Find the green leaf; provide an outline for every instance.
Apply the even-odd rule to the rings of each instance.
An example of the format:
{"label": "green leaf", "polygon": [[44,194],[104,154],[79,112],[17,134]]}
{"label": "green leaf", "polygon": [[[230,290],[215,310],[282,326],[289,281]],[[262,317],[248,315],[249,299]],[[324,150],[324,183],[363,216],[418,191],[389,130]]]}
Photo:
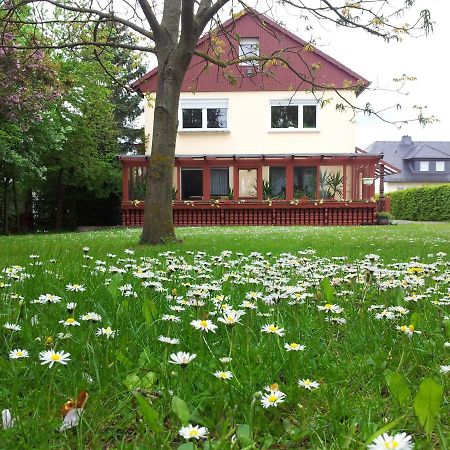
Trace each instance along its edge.
{"label": "green leaf", "polygon": [[154,303],[154,302],[149,299],[145,299],[142,308],[142,312],[144,316],[146,324],[150,325],[156,320],[157,316],[157,309]]}
{"label": "green leaf", "polygon": [[151,352],[149,347],[145,347],[143,351],[141,353],[139,357],[138,363],[140,367],[143,367],[147,365],[150,361],[150,354]]}
{"label": "green leaf", "polygon": [[186,403],[180,398],[176,396],[175,395],[172,399],[172,410],[177,416],[180,420],[182,424],[182,425],[186,425],[191,417],[191,415],[188,408]]}
{"label": "green leaf", "polygon": [[421,383],[417,394],[414,400],[414,408],[416,415],[427,434],[431,433],[434,425],[435,419],[438,413],[442,399],[444,387],[431,378],[426,378]]}
{"label": "green leaf", "polygon": [[118,297],[119,293],[119,289],[118,289],[122,281],[122,275],[120,274],[116,274],[111,277],[111,281],[108,285],[108,291],[114,300]]}
{"label": "green leaf", "polygon": [[321,290],[325,299],[327,303],[333,303],[334,299],[334,290],[328,278],[324,278],[321,283]]}
{"label": "green leaf", "polygon": [[400,406],[404,405],[411,395],[407,380],[400,372],[385,371],[385,379],[388,386],[392,394],[398,402]]}
{"label": "green leaf", "polygon": [[379,436],[384,433],[386,433],[398,425],[404,418],[404,416],[402,416],[390,422],[381,428],[379,429],[369,437],[365,443],[365,446],[369,444],[375,439]]}
{"label": "green leaf", "polygon": [[253,441],[251,437],[250,429],[249,425],[245,424],[239,424],[237,430],[236,435],[238,440],[242,447],[252,446],[253,442]]}
{"label": "green leaf", "polygon": [[154,385],[156,381],[156,376],[155,372],[149,371],[149,372],[144,375],[144,376],[140,378],[139,382],[139,386],[143,389],[151,389]]}
{"label": "green leaf", "polygon": [[420,327],[421,321],[421,317],[419,313],[416,312],[411,315],[411,319],[410,321],[412,325],[416,328]]}
{"label": "green leaf", "polygon": [[151,429],[155,431],[160,431],[162,428],[162,423],[158,415],[158,414],[150,404],[147,399],[140,394],[136,392],[133,393],[136,399],[138,404],[138,408],[140,412]]}
{"label": "green leaf", "polygon": [[130,374],[125,378],[124,383],[128,390],[129,389],[131,391],[138,387],[140,382],[140,378],[134,373],[132,374]]}

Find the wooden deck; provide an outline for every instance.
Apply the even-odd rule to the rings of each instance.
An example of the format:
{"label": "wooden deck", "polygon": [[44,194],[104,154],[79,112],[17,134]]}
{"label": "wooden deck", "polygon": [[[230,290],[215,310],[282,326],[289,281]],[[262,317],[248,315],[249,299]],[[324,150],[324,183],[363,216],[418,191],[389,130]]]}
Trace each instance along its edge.
{"label": "wooden deck", "polygon": [[[376,203],[369,201],[356,201],[352,202],[336,201],[313,202],[306,200],[300,200],[297,204],[287,201],[278,201],[271,202],[265,201],[247,201],[243,202],[223,201],[218,203],[210,202],[174,202],[173,207],[174,225],[178,227],[191,226],[284,226],[307,225],[313,226],[346,225],[369,225],[376,224]],[[143,203],[131,202],[122,203],[122,223],[126,226],[142,226],[144,213]]]}

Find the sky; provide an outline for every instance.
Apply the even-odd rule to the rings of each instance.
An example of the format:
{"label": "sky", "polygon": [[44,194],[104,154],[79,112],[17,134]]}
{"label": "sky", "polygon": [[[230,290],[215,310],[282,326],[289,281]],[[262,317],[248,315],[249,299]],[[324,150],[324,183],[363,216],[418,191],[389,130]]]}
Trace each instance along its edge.
{"label": "sky", "polygon": [[[386,108],[397,104],[401,104],[401,110],[390,110],[383,116],[390,121],[417,118],[417,111],[411,107],[417,105],[425,106],[424,115],[433,115],[440,121],[424,126],[412,121],[399,128],[378,118],[359,115],[357,119],[356,136],[356,145],[364,149],[376,140],[399,140],[404,135],[410,135],[414,141],[424,140],[437,141],[441,140],[450,141],[450,88],[445,85],[450,73],[450,52],[448,48],[450,41],[450,0],[417,0],[413,8],[415,18],[422,9],[430,9],[434,31],[427,36],[413,37],[405,36],[401,42],[387,42],[364,31],[337,27],[330,22],[314,25],[314,36],[317,47],[371,82],[370,88],[362,93],[358,98],[359,106],[363,106],[368,102],[377,108]],[[274,11],[275,17],[288,29],[305,40],[309,40],[312,34],[304,29],[304,22],[280,9]],[[402,94],[395,91],[399,86],[392,79],[399,78],[404,74],[418,79],[408,83],[402,90]],[[263,13],[264,7],[263,1],[271,4],[272,0],[255,0],[247,3]],[[392,4],[403,5],[405,0],[393,0]],[[400,18],[400,23],[411,21],[412,17]]]}

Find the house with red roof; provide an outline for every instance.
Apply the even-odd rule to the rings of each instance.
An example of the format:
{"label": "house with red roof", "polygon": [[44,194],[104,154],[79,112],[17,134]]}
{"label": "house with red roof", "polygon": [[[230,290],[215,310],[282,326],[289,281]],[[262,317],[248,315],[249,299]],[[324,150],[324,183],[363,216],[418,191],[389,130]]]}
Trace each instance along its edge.
{"label": "house with red roof", "polygon": [[[270,19],[251,9],[226,22],[200,39],[182,85],[179,107],[179,122],[173,178],[174,197],[173,206],[175,225],[332,224],[363,224],[375,222],[374,179],[383,174],[382,155],[355,151],[355,126],[353,105],[369,83],[366,79]],[[140,225],[143,219],[143,186],[146,170],[151,170],[151,144],[153,124],[153,109],[158,73],[157,69],[153,69],[134,83],[133,87],[145,96],[146,155],[122,155],[124,193],[122,207],[124,225]],[[237,61],[232,65],[216,65],[212,61]]]}

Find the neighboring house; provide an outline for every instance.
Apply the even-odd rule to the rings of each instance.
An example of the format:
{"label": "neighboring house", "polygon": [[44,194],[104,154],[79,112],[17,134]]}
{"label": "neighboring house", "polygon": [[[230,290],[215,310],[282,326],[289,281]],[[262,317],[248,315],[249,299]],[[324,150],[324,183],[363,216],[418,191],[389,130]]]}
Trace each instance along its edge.
{"label": "neighboring house", "polygon": [[385,192],[389,192],[427,185],[435,185],[445,183],[450,183],[450,141],[420,141],[414,142],[410,136],[403,136],[400,141],[376,141],[365,150],[369,154],[384,154],[384,159],[387,164],[394,166],[399,169],[398,173],[387,175],[384,184],[385,188]]}
{"label": "neighboring house", "polygon": [[[178,225],[249,224],[350,224],[373,223],[375,219],[375,204],[371,199],[375,193],[374,181],[380,162],[379,155],[355,153],[355,126],[353,109],[340,106],[354,103],[368,84],[367,80],[266,17],[253,11],[231,18],[220,28],[200,39],[197,49],[202,52],[229,57],[248,57],[281,54],[290,64],[281,64],[275,60],[262,64],[251,60],[225,69],[208,64],[198,56],[194,56],[182,85],[179,112],[179,125],[173,181],[174,187],[174,221]],[[123,155],[121,159],[124,169],[123,222],[128,225],[142,223],[142,185],[147,157]],[[153,102],[158,72],[155,68],[132,85],[148,98],[145,105],[146,155],[151,161],[151,143],[153,120]],[[312,89],[313,84],[320,85],[319,89]],[[273,210],[282,211],[279,216]]]}

